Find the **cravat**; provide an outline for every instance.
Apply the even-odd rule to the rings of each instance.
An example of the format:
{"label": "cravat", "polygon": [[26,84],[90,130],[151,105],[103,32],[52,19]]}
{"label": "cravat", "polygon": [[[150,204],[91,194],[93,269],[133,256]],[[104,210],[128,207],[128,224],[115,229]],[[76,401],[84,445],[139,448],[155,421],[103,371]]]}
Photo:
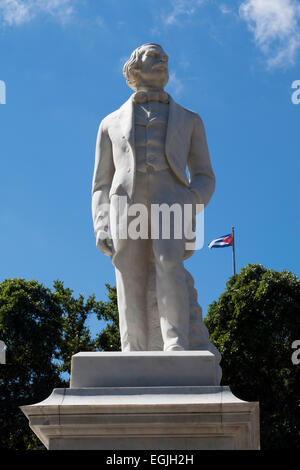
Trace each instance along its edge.
{"label": "cravat", "polygon": [[169,103],[169,95],[165,92],[156,92],[150,91],[146,92],[142,91],[137,91],[133,96],[133,101],[138,104],[143,104],[152,101],[156,101],[161,102],[166,104]]}

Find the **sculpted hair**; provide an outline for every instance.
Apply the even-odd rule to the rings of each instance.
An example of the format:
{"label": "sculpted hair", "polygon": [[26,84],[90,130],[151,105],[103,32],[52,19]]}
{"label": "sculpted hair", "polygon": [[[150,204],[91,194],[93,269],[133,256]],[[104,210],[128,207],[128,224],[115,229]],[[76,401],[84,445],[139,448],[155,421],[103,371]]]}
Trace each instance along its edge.
{"label": "sculpted hair", "polygon": [[141,50],[144,46],[151,45],[153,45],[162,48],[159,44],[153,43],[147,43],[140,46],[133,51],[130,57],[126,63],[124,65],[123,70],[123,74],[129,87],[133,89],[135,92],[137,89],[136,84],[137,77],[135,73],[136,70],[140,68]]}

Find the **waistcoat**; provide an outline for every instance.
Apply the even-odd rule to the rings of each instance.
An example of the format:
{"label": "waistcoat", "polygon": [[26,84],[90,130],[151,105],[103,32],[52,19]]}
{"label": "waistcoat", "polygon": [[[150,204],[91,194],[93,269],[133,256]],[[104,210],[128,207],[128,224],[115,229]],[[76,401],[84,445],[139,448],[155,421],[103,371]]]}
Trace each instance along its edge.
{"label": "waistcoat", "polygon": [[165,155],[165,144],[168,120],[169,104],[153,101],[145,104],[134,104],[135,114],[135,139],[136,167],[137,171],[147,172],[147,167],[157,171],[170,168]]}

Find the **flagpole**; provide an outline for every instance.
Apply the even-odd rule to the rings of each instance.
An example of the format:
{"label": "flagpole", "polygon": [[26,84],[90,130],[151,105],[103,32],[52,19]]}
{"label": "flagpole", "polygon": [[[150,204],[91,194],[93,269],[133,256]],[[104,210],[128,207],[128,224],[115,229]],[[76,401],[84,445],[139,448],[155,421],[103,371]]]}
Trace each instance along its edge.
{"label": "flagpole", "polygon": [[232,228],[232,245],[233,261],[233,272],[234,276],[236,274],[236,270],[235,255],[235,238],[234,225]]}

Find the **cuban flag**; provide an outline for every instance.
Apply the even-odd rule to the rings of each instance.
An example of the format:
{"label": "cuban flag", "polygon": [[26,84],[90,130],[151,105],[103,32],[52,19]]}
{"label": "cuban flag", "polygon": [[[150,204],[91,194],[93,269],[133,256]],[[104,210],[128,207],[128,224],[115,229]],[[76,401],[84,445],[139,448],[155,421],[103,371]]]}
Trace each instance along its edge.
{"label": "cuban flag", "polygon": [[214,240],[208,245],[210,249],[213,248],[221,248],[226,247],[233,246],[233,235],[231,232],[231,234],[223,236]]}

